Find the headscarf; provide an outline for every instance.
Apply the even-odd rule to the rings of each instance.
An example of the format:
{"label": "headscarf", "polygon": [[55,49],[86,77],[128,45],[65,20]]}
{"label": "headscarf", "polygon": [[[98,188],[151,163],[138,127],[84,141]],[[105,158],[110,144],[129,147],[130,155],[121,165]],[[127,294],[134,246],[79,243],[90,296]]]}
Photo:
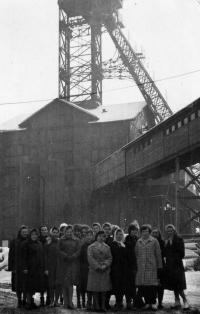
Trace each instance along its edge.
{"label": "headscarf", "polygon": [[[115,231],[114,235],[114,239],[113,242],[117,242],[117,243],[121,244],[122,247],[125,247],[124,241],[125,239],[124,233],[122,229],[120,228],[119,228]],[[122,232],[122,240],[121,241],[117,241],[116,236],[118,231]]]}
{"label": "headscarf", "polygon": [[[34,228],[32,228],[29,233],[27,238],[29,242],[39,242],[39,233],[38,229]],[[38,237],[37,237],[36,241],[33,241],[31,238],[31,234],[34,232],[36,232]]]}
{"label": "headscarf", "polygon": [[[170,224],[169,224],[165,226],[165,232],[166,230],[166,233],[168,228],[172,228],[174,232],[174,235],[173,236],[177,233],[175,228],[174,225]],[[168,238],[165,243],[166,245],[169,241],[170,244],[172,244],[173,238],[168,237]]]}

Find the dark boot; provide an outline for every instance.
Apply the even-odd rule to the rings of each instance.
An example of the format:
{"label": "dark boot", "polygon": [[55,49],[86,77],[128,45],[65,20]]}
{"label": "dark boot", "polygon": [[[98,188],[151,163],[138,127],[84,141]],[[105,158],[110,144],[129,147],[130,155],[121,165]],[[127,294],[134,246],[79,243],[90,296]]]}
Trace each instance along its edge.
{"label": "dark boot", "polygon": [[45,306],[44,301],[44,297],[41,297],[40,300],[40,306],[43,307]]}
{"label": "dark boot", "polygon": [[91,292],[87,292],[87,303],[86,310],[88,311],[92,310],[92,293]]}
{"label": "dark boot", "polygon": [[97,292],[93,292],[93,299],[94,305],[93,303],[94,307],[94,311],[95,310],[99,311],[100,310],[99,301],[99,293]]}
{"label": "dark boot", "polygon": [[101,308],[102,312],[106,312],[106,292],[102,292],[101,295]]}

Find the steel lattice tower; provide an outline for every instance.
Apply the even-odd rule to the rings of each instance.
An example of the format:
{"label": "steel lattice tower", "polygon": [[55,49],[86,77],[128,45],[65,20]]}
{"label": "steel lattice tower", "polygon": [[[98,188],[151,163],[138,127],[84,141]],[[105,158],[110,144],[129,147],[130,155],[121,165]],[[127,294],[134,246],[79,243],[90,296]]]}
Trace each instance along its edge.
{"label": "steel lattice tower", "polygon": [[[88,107],[91,99],[94,106],[102,104],[102,80],[113,78],[130,78],[134,80],[143,96],[148,106],[154,114],[155,119],[155,123],[158,123],[171,115],[172,111],[156,86],[154,82],[142,64],[138,55],[133,49],[121,30],[121,24],[119,20],[119,11],[123,6],[123,0],[58,0],[60,17],[59,26],[59,97],[72,102],[78,102],[87,101]],[[102,62],[102,34],[103,30],[108,32],[118,52],[118,56],[113,62]]]}

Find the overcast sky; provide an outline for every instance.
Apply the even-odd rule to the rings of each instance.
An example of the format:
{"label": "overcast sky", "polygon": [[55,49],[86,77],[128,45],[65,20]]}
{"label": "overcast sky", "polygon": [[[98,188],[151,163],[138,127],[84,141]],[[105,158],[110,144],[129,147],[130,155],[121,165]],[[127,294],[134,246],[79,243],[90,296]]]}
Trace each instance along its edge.
{"label": "overcast sky", "polygon": [[[42,100],[46,101],[11,105],[0,105],[0,123],[9,119],[15,115],[34,111],[52,99],[58,97],[58,9],[57,0],[0,0],[0,40],[1,44],[0,55],[0,104]],[[157,85],[174,112],[185,106],[200,96],[200,7],[196,0],[124,0],[124,7],[123,14],[126,27],[124,32],[129,38],[132,45],[138,52],[145,51],[145,66],[155,80]],[[124,103],[143,99],[135,84],[125,81],[103,81],[103,96],[104,104]],[[104,59],[110,58],[116,50],[112,49],[111,39],[104,37],[103,55]],[[107,46],[111,47],[109,55]]]}

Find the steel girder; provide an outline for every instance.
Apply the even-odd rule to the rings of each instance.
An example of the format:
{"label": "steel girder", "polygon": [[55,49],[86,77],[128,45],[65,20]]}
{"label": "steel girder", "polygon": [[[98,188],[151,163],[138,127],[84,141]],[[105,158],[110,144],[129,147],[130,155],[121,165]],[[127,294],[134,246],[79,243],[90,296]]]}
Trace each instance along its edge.
{"label": "steel girder", "polygon": [[119,25],[117,25],[114,18],[105,20],[105,25],[117,49],[124,64],[133,78],[141,92],[148,105],[151,109],[154,114],[156,122],[158,123],[167,118],[173,113],[172,111],[163,97],[150,76],[139,59],[136,54],[133,50],[130,44],[122,32]]}

